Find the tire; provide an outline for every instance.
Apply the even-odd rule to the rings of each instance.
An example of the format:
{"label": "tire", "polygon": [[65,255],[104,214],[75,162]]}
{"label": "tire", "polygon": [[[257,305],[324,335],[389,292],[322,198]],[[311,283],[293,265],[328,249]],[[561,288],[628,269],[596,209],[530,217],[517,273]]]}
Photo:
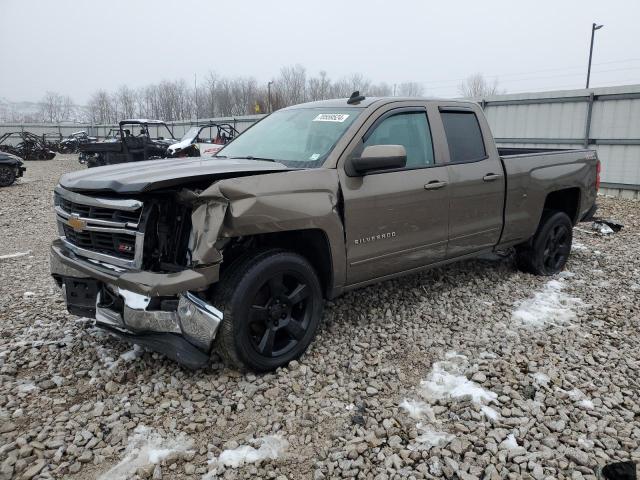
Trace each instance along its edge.
{"label": "tire", "polygon": [[4,166],[0,165],[0,187],[6,187],[11,185],[15,182],[16,178],[16,172],[14,168],[9,166]]}
{"label": "tire", "polygon": [[240,369],[248,369],[260,372],[274,370],[301,356],[305,352],[315,335],[322,316],[323,306],[322,289],[315,270],[305,258],[295,253],[278,249],[270,249],[254,252],[238,259],[228,269],[217,286],[213,304],[220,308],[224,316],[216,337],[214,348],[227,365]]}
{"label": "tire", "polygon": [[573,223],[566,213],[557,211],[545,211],[538,228],[531,240],[525,244],[516,247],[516,265],[520,270],[537,275],[550,276],[562,271],[569,257],[571,251]]}

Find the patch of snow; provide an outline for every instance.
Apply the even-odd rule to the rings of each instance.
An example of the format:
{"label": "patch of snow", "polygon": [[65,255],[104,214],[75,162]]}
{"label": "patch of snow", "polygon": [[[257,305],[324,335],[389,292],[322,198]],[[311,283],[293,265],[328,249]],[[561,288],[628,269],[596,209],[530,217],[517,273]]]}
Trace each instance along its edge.
{"label": "patch of snow", "polygon": [[420,419],[427,418],[432,421],[435,421],[435,416],[431,406],[425,403],[420,401],[410,400],[405,399],[400,403],[400,407],[406,410],[410,417],[418,420]]}
{"label": "patch of snow", "polygon": [[170,454],[174,452],[180,453],[184,453],[188,452],[192,445],[192,441],[182,434],[174,438],[163,438],[159,433],[152,429],[140,424],[134,431],[133,435],[129,437],[128,444],[125,451],[125,457],[115,466],[108,471],[99,476],[97,480],[124,480],[131,477],[135,473],[137,469],[150,463],[155,464],[160,462]]}
{"label": "patch of snow", "polygon": [[573,390],[566,392],[572,400],[577,403],[577,405],[583,408],[588,409],[595,409],[593,402],[589,399],[586,396],[583,392],[578,389],[573,389]]}
{"label": "patch of snow", "polygon": [[537,372],[532,374],[531,375],[535,382],[539,385],[546,385],[548,384],[550,380],[549,376],[541,372]]}
{"label": "patch of snow", "polygon": [[501,449],[507,449],[511,450],[519,448],[519,446],[515,437],[513,433],[512,433],[507,436],[505,440],[502,441],[499,447]]}
{"label": "patch of snow", "polygon": [[463,375],[467,363],[466,356],[450,353],[446,355],[447,360],[434,363],[432,370],[428,378],[420,382],[421,388],[421,396],[426,400],[430,402],[448,398],[458,398],[469,395],[474,403],[482,403],[496,400],[498,396],[496,393],[487,390],[475,383],[469,380]]}
{"label": "patch of snow", "polygon": [[[423,427],[418,423],[418,429],[422,432],[414,441],[423,446],[434,447],[444,447],[454,439],[455,435],[444,432],[438,431],[433,430],[427,427]],[[417,449],[414,446],[413,449]]]}
{"label": "patch of snow", "polygon": [[16,258],[29,255],[31,252],[32,251],[29,251],[25,252],[19,252],[11,254],[1,255],[0,256],[0,260]]}
{"label": "patch of snow", "polygon": [[587,439],[583,437],[580,437],[577,442],[578,442],[579,445],[589,450],[593,448],[594,446],[594,442],[591,440]]}
{"label": "patch of snow", "polygon": [[353,404],[349,404],[345,406],[345,408],[347,411],[351,411],[356,407]]}
{"label": "patch of snow", "polygon": [[258,449],[248,445],[244,445],[234,449],[225,450],[220,454],[218,458],[213,459],[208,462],[210,466],[216,466],[220,465],[233,468],[236,468],[247,463],[258,463],[264,460],[274,460],[282,456],[289,446],[288,442],[279,435],[267,436],[255,440],[255,444],[259,444]]}
{"label": "patch of snow", "polygon": [[498,412],[494,409],[488,406],[484,405],[481,408],[482,413],[488,418],[493,421],[497,420],[500,416]]}
{"label": "patch of snow", "polygon": [[545,284],[542,290],[535,293],[534,296],[521,302],[519,306],[512,314],[512,319],[526,324],[538,327],[549,325],[559,326],[575,319],[576,315],[574,308],[584,303],[578,298],[572,297],[562,292],[565,285],[562,280],[551,280]]}
{"label": "patch of snow", "polygon": [[583,399],[578,402],[578,405],[586,409],[594,409],[594,405],[592,401],[588,399]]}

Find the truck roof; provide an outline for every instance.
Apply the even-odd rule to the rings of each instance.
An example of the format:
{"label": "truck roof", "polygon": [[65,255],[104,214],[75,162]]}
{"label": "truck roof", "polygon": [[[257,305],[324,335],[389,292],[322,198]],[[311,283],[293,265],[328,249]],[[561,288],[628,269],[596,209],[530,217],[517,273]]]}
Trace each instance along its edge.
{"label": "truck roof", "polygon": [[345,107],[366,108],[374,104],[382,105],[387,103],[407,101],[413,101],[417,100],[422,101],[436,101],[441,102],[466,104],[475,103],[469,100],[453,99],[443,99],[419,97],[398,97],[393,96],[389,97],[367,97],[363,100],[354,104],[348,104],[347,102],[348,98],[333,99],[316,101],[299,104],[284,108],[286,109],[309,108],[322,108],[326,107],[333,108]]}

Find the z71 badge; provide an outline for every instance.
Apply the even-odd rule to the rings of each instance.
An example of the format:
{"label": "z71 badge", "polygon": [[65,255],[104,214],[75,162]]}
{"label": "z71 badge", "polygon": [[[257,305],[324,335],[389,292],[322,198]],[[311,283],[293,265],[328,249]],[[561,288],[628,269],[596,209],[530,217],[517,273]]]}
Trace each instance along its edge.
{"label": "z71 badge", "polygon": [[389,239],[396,236],[396,232],[395,231],[391,232],[388,232],[380,234],[373,235],[368,237],[364,237],[359,239],[354,240],[355,245],[359,245],[385,239]]}

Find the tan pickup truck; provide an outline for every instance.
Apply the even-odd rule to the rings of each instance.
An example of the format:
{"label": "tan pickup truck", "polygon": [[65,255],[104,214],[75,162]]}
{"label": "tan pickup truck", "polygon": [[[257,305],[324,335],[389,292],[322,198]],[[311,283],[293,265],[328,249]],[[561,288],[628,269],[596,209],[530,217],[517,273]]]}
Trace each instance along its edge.
{"label": "tan pickup truck", "polygon": [[64,175],[55,190],[55,207],[60,237],[51,246],[51,272],[63,290],[70,313],[95,319],[96,325],[133,342],[161,352],[191,368],[203,367],[215,351],[230,365],[264,371],[277,368],[300,356],[311,343],[323,314],[323,300],[374,282],[515,246],[517,267],[534,274],[552,275],[562,270],[571,251],[572,226],[594,214],[600,164],[593,150],[497,149],[481,107],[472,102],[407,98],[365,98],[355,93],[351,98],[303,104],[276,111],[253,126],[211,158],[158,160],[97,168]]}

